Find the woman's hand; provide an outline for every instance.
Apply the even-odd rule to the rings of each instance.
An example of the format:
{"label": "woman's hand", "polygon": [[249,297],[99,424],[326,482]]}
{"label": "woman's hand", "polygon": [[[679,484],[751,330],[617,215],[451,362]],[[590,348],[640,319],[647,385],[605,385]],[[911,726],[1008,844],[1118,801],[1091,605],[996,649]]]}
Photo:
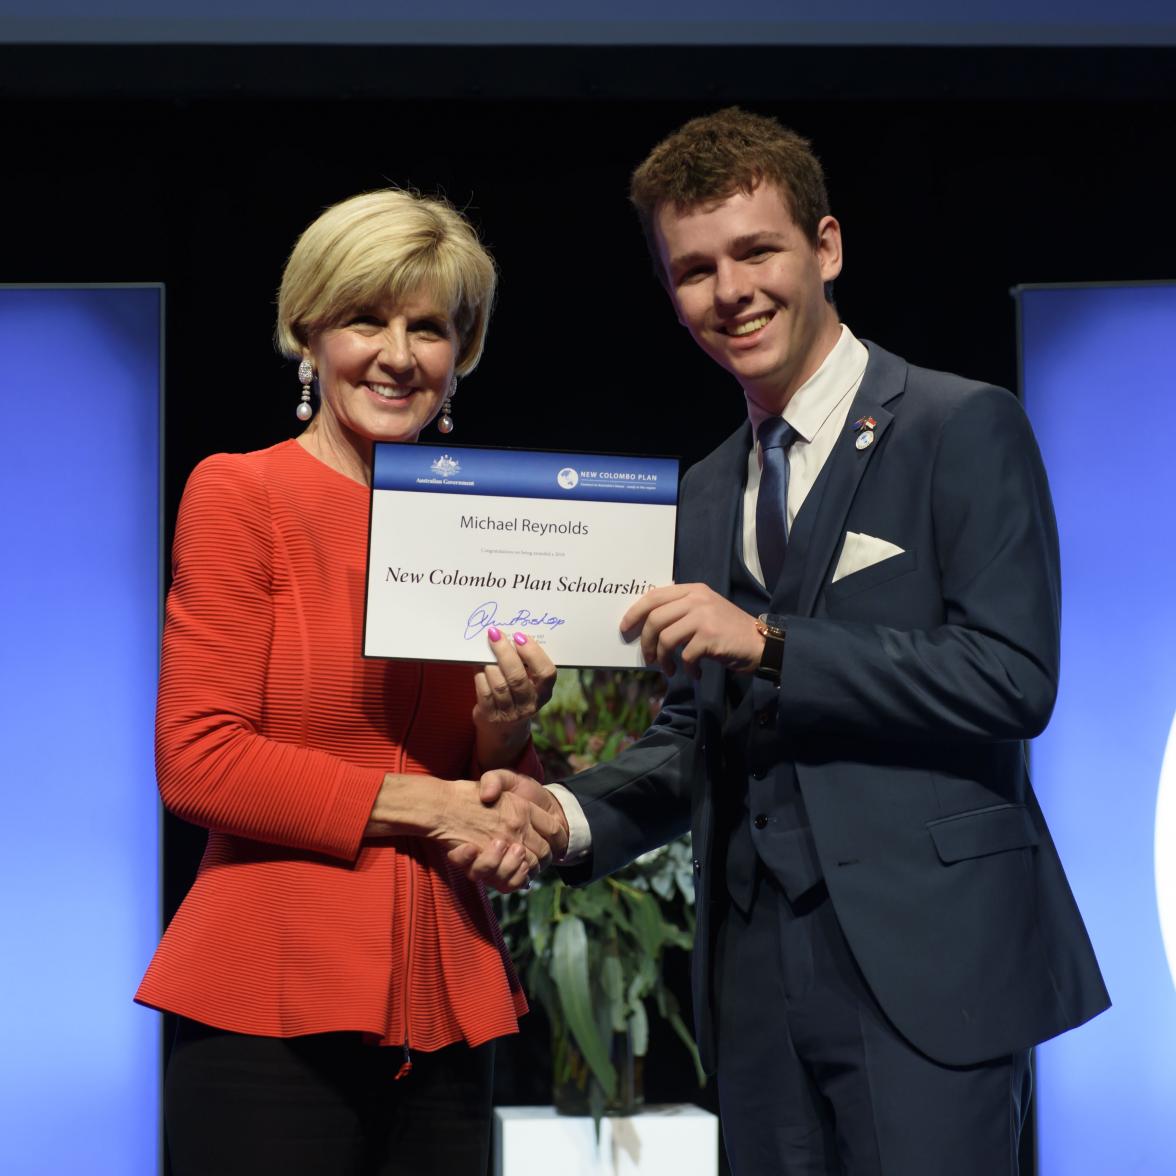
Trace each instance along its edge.
{"label": "woman's hand", "polygon": [[514,763],[529,739],[531,719],[550,698],[556,680],[556,668],[542,648],[517,631],[510,639],[494,626],[486,630],[495,662],[487,665],[475,675],[476,704],[472,713],[476,734],[476,758],[483,771],[506,767]]}
{"label": "woman's hand", "polygon": [[514,881],[516,887],[551,861],[551,842],[564,845],[566,838],[561,820],[519,792],[504,790],[490,802],[482,799],[478,782],[467,780],[443,780],[425,775],[389,773],[378,792],[365,835],[374,838],[401,835],[423,836],[441,842],[449,851],[463,845],[476,848],[475,857],[498,864],[496,869],[485,869],[503,881]]}
{"label": "woman's hand", "polygon": [[[507,893],[527,887],[534,872],[520,868],[520,846],[495,842],[485,848],[467,844],[450,849],[447,855],[449,861],[463,871],[470,879]],[[568,850],[569,830],[567,817],[556,795],[529,776],[507,770],[497,770],[485,774],[481,777],[479,794],[483,804],[493,805],[499,802],[502,795],[509,792],[545,811],[558,823],[559,831],[551,843],[554,857],[559,861]]]}

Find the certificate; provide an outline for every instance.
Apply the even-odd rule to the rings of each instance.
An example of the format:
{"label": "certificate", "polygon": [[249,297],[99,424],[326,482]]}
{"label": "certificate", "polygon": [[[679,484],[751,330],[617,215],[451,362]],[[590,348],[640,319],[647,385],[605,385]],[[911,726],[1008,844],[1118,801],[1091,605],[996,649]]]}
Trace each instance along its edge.
{"label": "certificate", "polygon": [[364,656],[483,663],[490,657],[485,632],[492,625],[509,635],[519,631],[542,645],[555,663],[566,666],[629,667],[642,665],[639,642],[624,642],[618,625],[629,604],[650,588],[672,580],[678,477],[677,459],[390,443],[376,444],[373,464],[364,633]]}

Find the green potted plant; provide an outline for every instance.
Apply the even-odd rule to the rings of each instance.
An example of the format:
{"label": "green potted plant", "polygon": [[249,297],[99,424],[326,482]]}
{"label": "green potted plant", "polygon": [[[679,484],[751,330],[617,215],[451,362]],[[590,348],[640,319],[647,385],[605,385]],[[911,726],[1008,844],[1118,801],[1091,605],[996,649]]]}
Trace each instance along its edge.
{"label": "green potted plant", "polygon": [[[685,838],[645,855],[616,874],[582,888],[570,888],[552,873],[538,880],[526,891],[496,898],[506,941],[531,997],[538,1000],[548,1015],[552,1031],[553,1097],[557,1110],[571,1114],[627,1114],[640,1107],[642,1064],[648,1048],[650,1006],[668,1022],[692,1058],[700,1086],[706,1082],[696,1047],[662,971],[667,950],[691,950],[694,930],[694,897],[689,840]],[[559,779],[616,756],[648,727],[659,709],[664,688],[661,678],[637,671],[560,670],[553,697],[534,723],[534,742],[550,779]]]}

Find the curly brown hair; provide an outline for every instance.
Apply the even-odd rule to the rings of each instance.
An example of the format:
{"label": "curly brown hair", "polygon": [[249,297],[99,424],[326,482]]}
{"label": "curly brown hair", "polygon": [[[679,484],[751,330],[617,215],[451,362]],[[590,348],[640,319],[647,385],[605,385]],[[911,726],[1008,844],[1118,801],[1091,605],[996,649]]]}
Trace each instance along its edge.
{"label": "curly brown hair", "polygon": [[657,272],[664,282],[654,226],[657,209],[668,203],[681,213],[740,192],[751,193],[762,181],[776,185],[784,196],[795,223],[814,245],[818,242],[818,224],[830,211],[823,170],[808,141],[773,118],[731,107],[691,120],[657,144],[631,176],[630,198],[637,211]]}

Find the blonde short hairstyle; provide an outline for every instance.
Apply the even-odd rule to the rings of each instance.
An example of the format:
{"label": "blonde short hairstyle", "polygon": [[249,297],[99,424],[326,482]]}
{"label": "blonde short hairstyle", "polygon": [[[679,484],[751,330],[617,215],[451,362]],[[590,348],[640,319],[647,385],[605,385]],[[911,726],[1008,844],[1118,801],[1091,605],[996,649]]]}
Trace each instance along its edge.
{"label": "blonde short hairstyle", "polygon": [[467,220],[443,198],[427,198],[401,189],[385,189],[359,194],[326,209],[299,237],[286,264],[279,292],[275,340],[280,353],[291,359],[299,358],[316,332],[343,324],[386,300],[396,302],[424,291],[447,306],[457,329],[459,343],[455,372],[464,376],[476,366],[481,356],[497,281],[495,265]]}

